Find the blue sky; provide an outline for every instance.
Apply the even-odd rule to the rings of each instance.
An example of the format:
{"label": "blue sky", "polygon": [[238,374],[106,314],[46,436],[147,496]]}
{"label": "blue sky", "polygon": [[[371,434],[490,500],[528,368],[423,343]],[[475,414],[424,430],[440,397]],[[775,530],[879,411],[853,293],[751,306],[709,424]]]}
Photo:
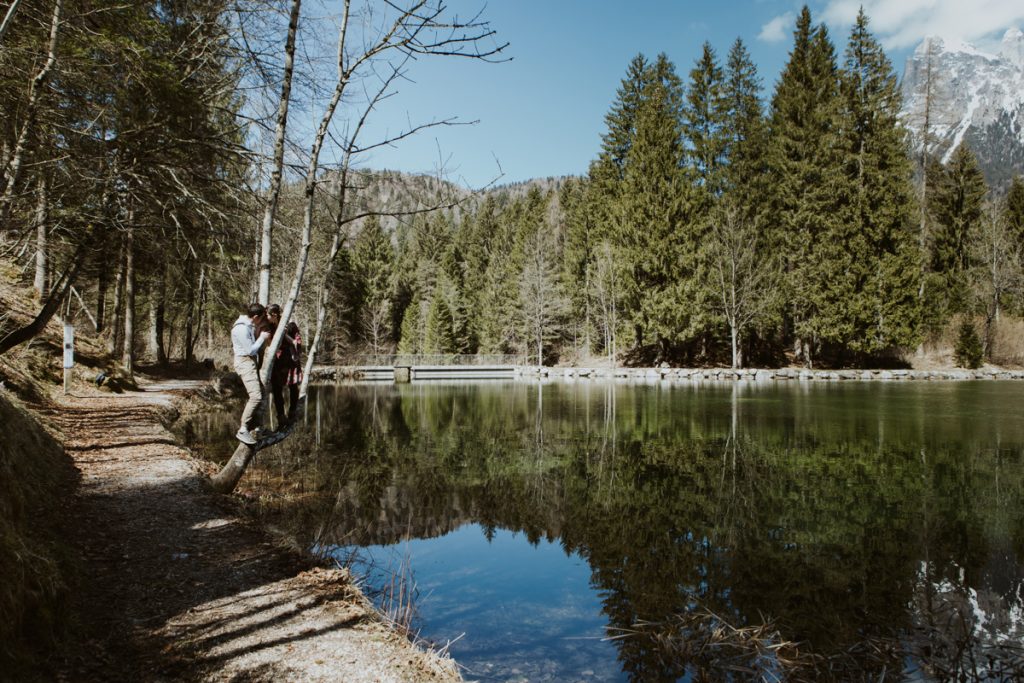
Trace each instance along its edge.
{"label": "blue sky", "polygon": [[[361,166],[431,173],[443,166],[449,179],[476,188],[503,174],[499,183],[514,182],[535,177],[582,174],[598,151],[604,118],[631,58],[641,52],[650,57],[665,51],[685,80],[707,39],[723,61],[735,38],[742,38],[757,64],[767,100],[790,51],[794,19],[804,3],[785,0],[720,0],[716,2],[689,0],[507,0],[451,0],[447,4],[464,17],[482,8],[501,42],[508,41],[508,62],[493,64],[447,58],[424,59],[414,64],[399,94],[377,112],[365,139],[418,122],[456,117],[461,121],[480,121],[476,125],[431,129],[392,148],[380,149],[360,161]],[[841,55],[851,20],[862,3],[899,74],[916,44],[928,34],[986,45],[1012,26],[1024,26],[1024,0],[824,0],[808,2],[816,23],[826,21]]]}

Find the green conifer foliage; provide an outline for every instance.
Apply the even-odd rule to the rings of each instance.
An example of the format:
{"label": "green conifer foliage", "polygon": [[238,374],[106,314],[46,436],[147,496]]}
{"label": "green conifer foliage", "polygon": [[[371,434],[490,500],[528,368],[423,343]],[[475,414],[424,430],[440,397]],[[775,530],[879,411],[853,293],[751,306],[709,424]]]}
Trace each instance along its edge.
{"label": "green conifer foliage", "polygon": [[810,12],[805,5],[797,21],[792,52],[776,88],[771,107],[769,161],[771,176],[769,221],[775,231],[769,240],[784,254],[789,321],[796,338],[798,355],[809,362],[816,342],[848,340],[854,334],[846,310],[845,294],[856,288],[847,268],[849,255],[840,244],[850,229],[851,187],[843,172],[843,160],[837,125],[840,112],[839,76],[834,49],[824,25],[812,29]]}
{"label": "green conifer foliage", "polygon": [[693,209],[692,182],[683,164],[684,152],[679,131],[680,123],[681,86],[670,62],[662,54],[654,65],[655,77],[645,88],[643,102],[638,111],[635,138],[627,156],[621,196],[618,206],[619,219],[614,239],[619,248],[618,258],[625,284],[626,314],[632,322],[636,346],[656,345],[658,357],[666,357],[671,347],[692,333],[692,321],[695,316],[696,241],[688,224]]}
{"label": "green conifer foliage", "polygon": [[721,192],[724,182],[722,169],[727,143],[725,120],[727,104],[724,89],[724,76],[711,44],[704,42],[702,55],[690,73],[690,81],[683,110],[683,135],[689,146],[687,157],[698,182],[711,197],[717,197]]}
{"label": "green conifer foliage", "polygon": [[593,212],[590,205],[591,186],[587,180],[570,179],[562,186],[559,196],[559,205],[564,217],[562,273],[562,286],[569,296],[568,310],[574,347],[585,356],[590,356],[597,340],[593,310],[594,268],[596,249]]}
{"label": "green conifer foliage", "polygon": [[734,199],[754,212],[762,196],[765,165],[766,126],[760,92],[762,85],[755,66],[742,40],[737,39],[729,52],[722,88],[724,115],[723,127],[725,167],[723,174],[724,191],[734,194]]}
{"label": "green conifer foliage", "polygon": [[975,369],[981,366],[983,359],[983,348],[981,340],[973,323],[966,319],[960,324],[957,341],[954,350],[955,361],[958,366],[971,369]]}
{"label": "green conifer foliage", "polygon": [[425,316],[422,311],[424,302],[416,294],[405,309],[401,324],[398,350],[399,354],[415,354],[422,353],[425,346]]}
{"label": "green conifer foliage", "polygon": [[442,277],[436,288],[427,311],[423,333],[423,347],[421,352],[425,354],[448,354],[456,352],[458,343],[455,327],[455,316],[450,302],[453,297],[453,285],[446,277]]}
{"label": "green conifer foliage", "polygon": [[862,9],[852,30],[846,54],[842,85],[844,108],[842,126],[846,181],[853,186],[853,210],[849,215],[851,222],[837,239],[846,250],[844,261],[852,290],[835,292],[848,304],[832,306],[849,316],[848,320],[834,322],[851,333],[848,338],[837,340],[860,354],[875,354],[916,343],[919,320],[917,257],[913,228],[911,169],[903,131],[898,120],[901,103],[898,80],[881,47],[868,30],[868,20]]}
{"label": "green conifer foliage", "polygon": [[937,179],[930,197],[932,214],[934,218],[931,257],[931,270],[935,275],[936,286],[930,288],[931,297],[927,304],[945,312],[945,316],[964,311],[968,307],[967,272],[970,267],[970,244],[982,216],[983,204],[987,189],[977,158],[965,144],[957,148]]}
{"label": "green conifer foliage", "polygon": [[376,353],[392,338],[391,326],[391,310],[393,294],[393,273],[395,257],[390,238],[383,228],[377,216],[370,216],[365,221],[360,233],[353,243],[352,258],[355,275],[361,295],[359,309],[359,332],[362,338],[370,342]]}
{"label": "green conifer foliage", "polygon": [[1024,178],[1015,175],[1006,196],[1005,209],[1005,215],[1016,249],[1024,248]]}

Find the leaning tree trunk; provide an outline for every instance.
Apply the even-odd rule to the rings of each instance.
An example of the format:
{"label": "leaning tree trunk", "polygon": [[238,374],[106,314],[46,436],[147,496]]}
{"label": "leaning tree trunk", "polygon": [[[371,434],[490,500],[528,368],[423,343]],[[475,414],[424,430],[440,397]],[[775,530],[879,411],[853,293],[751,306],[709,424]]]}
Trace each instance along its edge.
{"label": "leaning tree trunk", "polygon": [[256,448],[243,443],[239,443],[230,459],[217,475],[211,477],[210,483],[214,490],[223,493],[229,493],[233,491],[256,453]]}
{"label": "leaning tree trunk", "polygon": [[15,329],[0,340],[0,355],[20,344],[32,339],[43,331],[50,320],[69,293],[84,259],[84,255],[87,250],[86,245],[80,245],[72,263],[61,277],[53,286],[39,313],[32,322],[20,328]]}

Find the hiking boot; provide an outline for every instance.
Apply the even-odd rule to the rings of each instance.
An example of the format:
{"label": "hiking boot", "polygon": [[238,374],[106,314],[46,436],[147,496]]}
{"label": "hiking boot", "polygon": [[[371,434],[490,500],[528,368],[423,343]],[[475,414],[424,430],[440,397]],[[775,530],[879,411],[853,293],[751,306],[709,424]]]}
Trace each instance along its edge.
{"label": "hiking boot", "polygon": [[243,443],[250,445],[255,445],[257,442],[257,438],[249,431],[244,428],[240,428],[236,434],[236,438]]}

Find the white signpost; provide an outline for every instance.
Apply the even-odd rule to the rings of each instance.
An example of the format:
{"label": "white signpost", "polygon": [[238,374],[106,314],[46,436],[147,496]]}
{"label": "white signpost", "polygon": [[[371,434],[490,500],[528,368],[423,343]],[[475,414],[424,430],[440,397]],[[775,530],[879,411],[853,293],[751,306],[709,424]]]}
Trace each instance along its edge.
{"label": "white signpost", "polygon": [[70,324],[64,324],[64,331],[63,359],[64,377],[64,394],[67,395],[70,389],[71,371],[74,366],[74,327]]}

